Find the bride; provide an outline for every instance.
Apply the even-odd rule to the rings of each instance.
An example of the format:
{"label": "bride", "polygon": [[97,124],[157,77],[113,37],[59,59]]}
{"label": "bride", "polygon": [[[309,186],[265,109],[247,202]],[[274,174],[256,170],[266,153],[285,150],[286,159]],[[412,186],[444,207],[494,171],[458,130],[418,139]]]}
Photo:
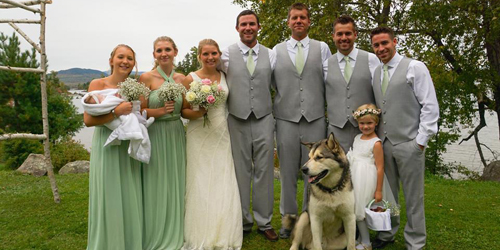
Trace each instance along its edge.
{"label": "bride", "polygon": [[[187,161],[185,211],[185,241],[183,249],[241,249],[243,236],[241,208],[238,187],[235,174],[230,142],[230,138],[227,125],[227,110],[225,101],[216,107],[206,110],[202,108],[197,112],[188,107],[182,110],[183,117],[190,119],[187,128]],[[213,39],[205,39],[199,42],[198,51],[198,59],[202,65],[201,69],[188,75],[182,83],[189,89],[189,84],[194,80],[200,81],[207,78],[213,82],[217,81],[224,91],[227,99],[228,89],[224,74],[216,69],[219,62],[221,53],[218,45]],[[203,116],[206,112],[211,122],[211,126],[203,126]]]}

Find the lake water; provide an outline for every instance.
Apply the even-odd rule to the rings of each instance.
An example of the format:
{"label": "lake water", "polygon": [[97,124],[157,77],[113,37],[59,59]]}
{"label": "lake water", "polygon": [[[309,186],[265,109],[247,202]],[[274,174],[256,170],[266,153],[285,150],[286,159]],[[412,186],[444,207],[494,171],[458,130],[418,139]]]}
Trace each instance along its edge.
{"label": "lake water", "polygon": [[[464,141],[460,146],[458,142],[467,136],[472,129],[462,129],[462,136],[459,141],[446,147],[448,151],[442,156],[445,163],[459,163],[471,170],[477,171],[481,174],[483,170],[482,164],[473,138],[468,141]],[[480,142],[486,145],[500,157],[500,144],[497,119],[496,114],[486,114],[486,121],[488,126],[483,128],[479,133]],[[90,150],[94,128],[85,127],[76,134],[74,138],[79,141],[89,150]],[[81,103],[81,96],[75,95],[73,99],[73,104],[78,108],[78,112],[83,113],[83,109]],[[494,156],[491,151],[483,147],[483,153],[488,162],[492,160]],[[74,93],[79,91],[70,91]]]}

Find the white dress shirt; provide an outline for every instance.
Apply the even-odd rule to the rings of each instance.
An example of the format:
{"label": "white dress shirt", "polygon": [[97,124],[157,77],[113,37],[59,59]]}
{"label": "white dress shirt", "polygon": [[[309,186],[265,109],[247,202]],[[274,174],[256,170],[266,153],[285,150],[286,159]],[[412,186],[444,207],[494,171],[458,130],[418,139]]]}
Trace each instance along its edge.
{"label": "white dress shirt", "polygon": [[[229,46],[222,51],[221,59],[222,65],[222,69],[226,74],[229,67]],[[239,48],[241,53],[242,53],[244,62],[246,63],[249,55],[248,53],[250,49],[250,47],[249,47],[240,41],[238,41],[237,44]],[[255,68],[257,67],[257,64],[259,52],[259,45],[258,40],[256,44],[252,49],[253,51],[253,57]],[[271,66],[271,69],[274,70],[276,63],[276,53],[272,50],[268,50],[269,54],[269,58]]]}
{"label": "white dress shirt", "polygon": [[[439,108],[434,86],[429,71],[424,63],[413,59],[409,64],[406,76],[406,80],[413,89],[413,91],[417,99],[421,106],[420,122],[416,140],[419,145],[427,146],[427,142],[431,136],[437,133],[438,128],[437,124],[439,116]],[[391,78],[403,57],[396,52],[393,58],[387,63],[388,67],[389,79]],[[383,63],[381,63],[381,83],[383,78]],[[390,85],[390,79],[389,81],[388,89]]]}
{"label": "white dress shirt", "polygon": [[[380,61],[376,55],[372,53],[368,53],[368,64],[370,72],[372,76],[372,78],[375,71],[375,69],[380,65]],[[350,61],[351,66],[353,70],[353,74],[355,74],[354,70],[359,49],[358,49],[354,47],[352,51],[348,54]],[[332,56],[336,56],[338,61],[339,66],[342,74],[344,77],[344,73],[346,62],[342,53],[338,52]],[[326,82],[326,80],[328,71],[328,60],[325,60],[323,63],[324,78]]]}
{"label": "white dress shirt", "polygon": [[[291,37],[286,43],[288,53],[293,64],[294,66],[295,64],[295,57],[298,51],[298,49],[297,45],[298,41]],[[331,52],[327,44],[323,42],[320,41],[321,56],[322,63],[326,60],[331,56]],[[301,42],[303,46],[304,62],[307,62],[308,53],[309,51],[310,39],[307,35],[305,38],[300,41]],[[274,52],[277,53],[277,48],[276,45],[273,49]]]}

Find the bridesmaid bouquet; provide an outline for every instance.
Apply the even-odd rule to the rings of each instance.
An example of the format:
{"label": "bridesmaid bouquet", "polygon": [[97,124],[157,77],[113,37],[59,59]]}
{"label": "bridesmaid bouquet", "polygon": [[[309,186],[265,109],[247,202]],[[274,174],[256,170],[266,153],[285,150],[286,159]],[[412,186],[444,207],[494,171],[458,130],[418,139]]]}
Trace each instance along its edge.
{"label": "bridesmaid bouquet", "polygon": [[[202,79],[200,83],[196,80],[190,83],[190,88],[186,95],[186,100],[191,104],[193,111],[198,111],[200,106],[208,110],[212,107],[215,107],[219,104],[224,101],[224,92],[221,87],[217,82],[218,81],[213,82],[209,79]],[[206,112],[204,115],[204,127],[206,125],[210,126],[210,121]]]}
{"label": "bridesmaid bouquet", "polygon": [[132,78],[127,78],[125,81],[118,84],[119,90],[118,89],[118,94],[126,101],[132,102],[133,107],[133,111],[140,111],[140,99],[139,101],[140,96],[145,96],[143,97],[148,98],[150,92],[150,88],[146,87],[144,83],[139,82],[136,80]]}
{"label": "bridesmaid bouquet", "polygon": [[175,101],[176,98],[180,95],[182,95],[186,93],[186,89],[182,84],[174,83],[166,83],[168,84],[163,84],[158,90],[158,96],[160,100],[160,101],[164,102],[171,101]]}

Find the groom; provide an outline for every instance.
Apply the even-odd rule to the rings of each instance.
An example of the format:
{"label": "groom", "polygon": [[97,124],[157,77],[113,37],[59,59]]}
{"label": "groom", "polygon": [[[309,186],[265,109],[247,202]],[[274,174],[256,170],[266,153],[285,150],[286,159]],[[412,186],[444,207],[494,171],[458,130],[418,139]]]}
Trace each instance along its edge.
{"label": "groom", "polygon": [[240,36],[240,41],[224,50],[221,57],[223,70],[227,73],[227,80],[229,89],[228,104],[229,115],[228,124],[231,138],[232,152],[235,164],[235,170],[239,188],[242,208],[244,234],[250,233],[253,225],[252,215],[250,211],[250,193],[252,193],[252,201],[254,217],[260,232],[270,241],[277,241],[278,237],[271,225],[273,209],[274,139],[274,119],[272,113],[272,104],[270,91],[272,74],[276,57],[273,51],[259,44],[257,40],[257,34],[260,28],[259,20],[256,14],[250,10],[244,10],[237,16],[236,29]]}

